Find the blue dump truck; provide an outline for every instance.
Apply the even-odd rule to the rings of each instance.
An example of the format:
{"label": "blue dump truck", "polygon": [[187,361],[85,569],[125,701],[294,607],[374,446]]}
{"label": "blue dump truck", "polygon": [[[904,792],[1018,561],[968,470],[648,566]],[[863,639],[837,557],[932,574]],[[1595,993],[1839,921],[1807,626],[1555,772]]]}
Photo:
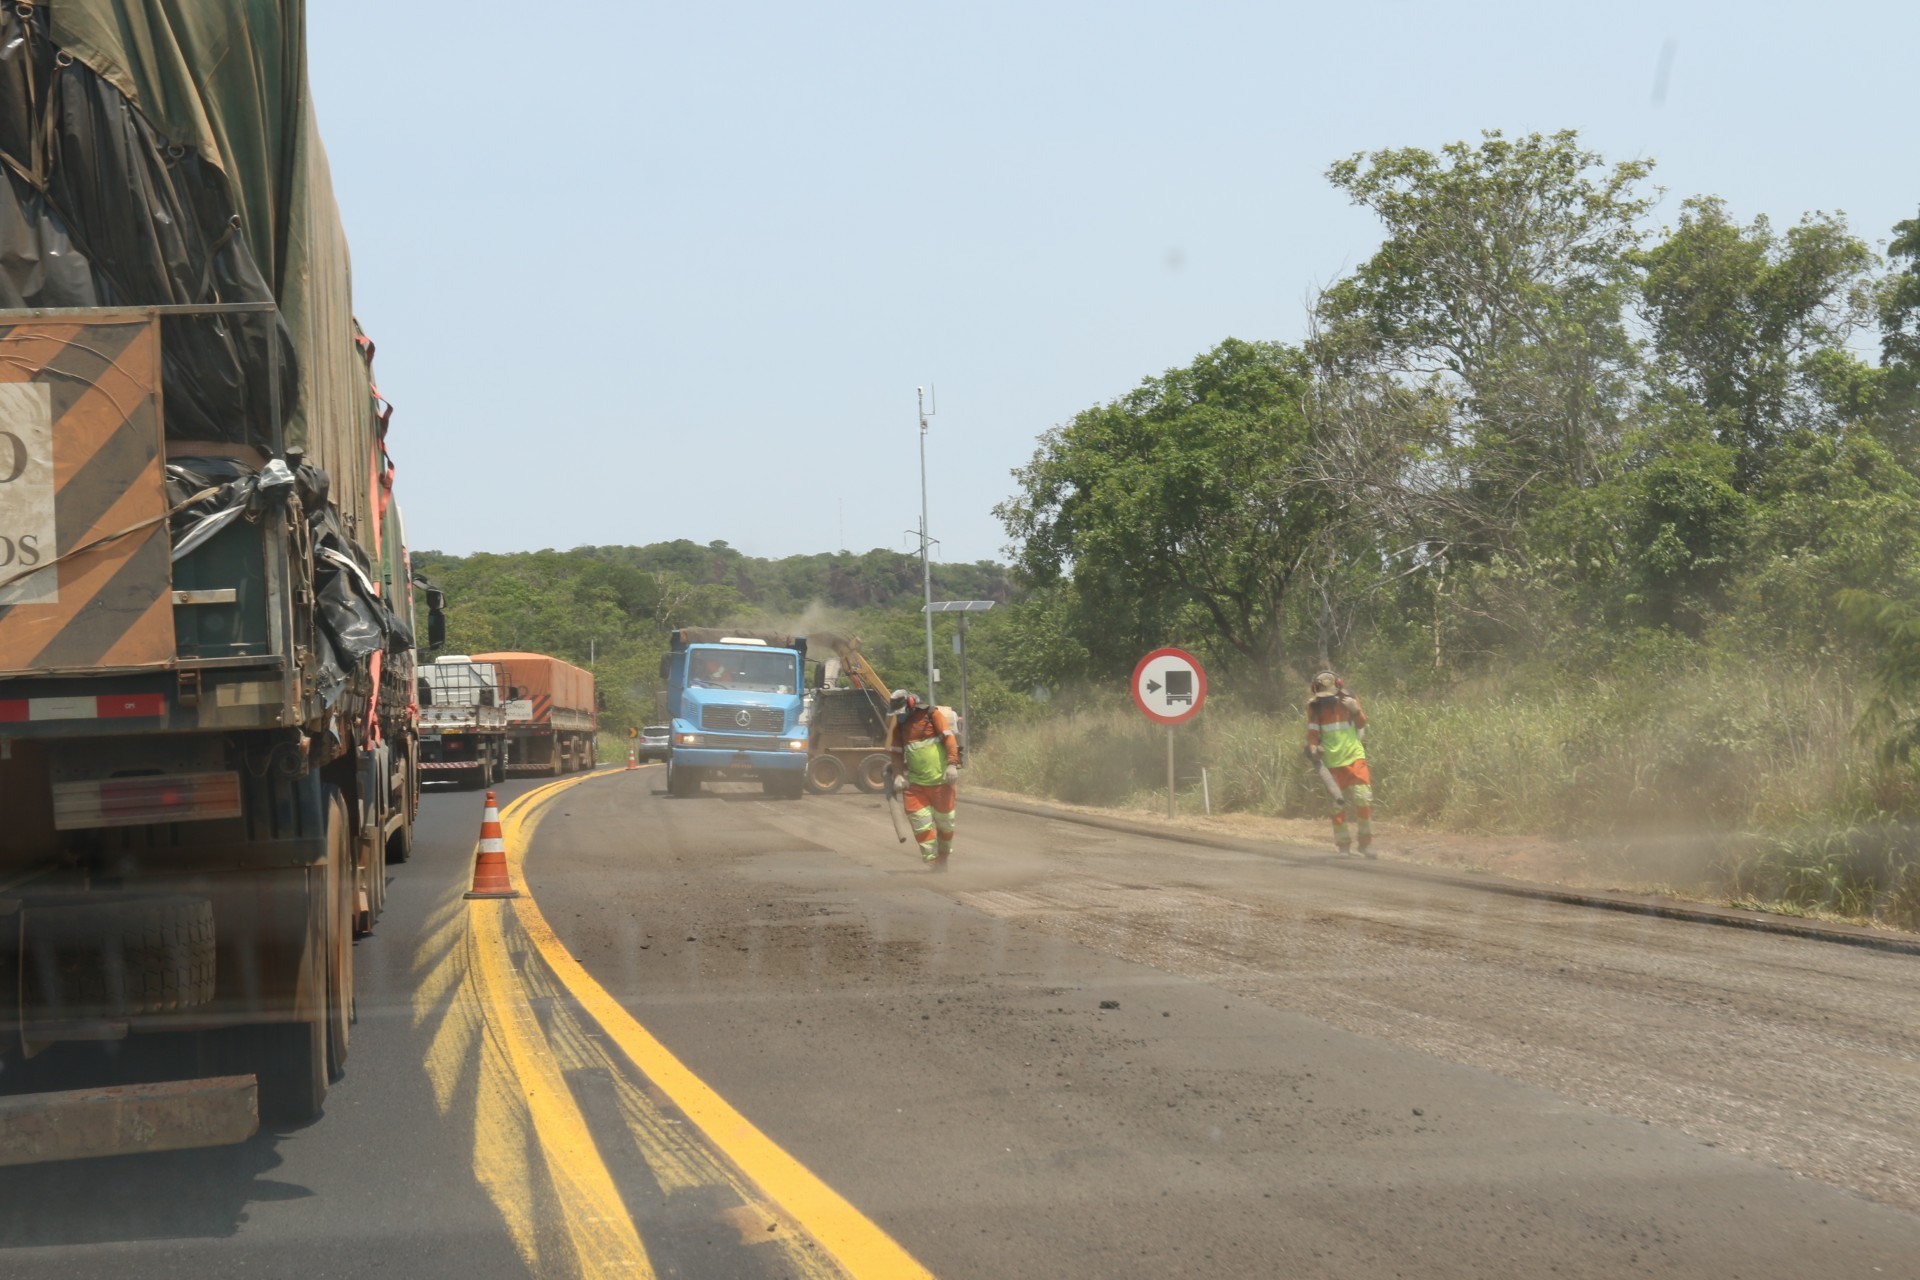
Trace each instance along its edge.
{"label": "blue dump truck", "polygon": [[776,633],[692,628],[672,632],[669,652],[662,658],[660,675],[665,685],[665,713],[671,724],[668,793],[679,798],[697,795],[704,781],[757,778],[768,795],[797,799],[804,794],[809,741],[803,708],[806,638]]}

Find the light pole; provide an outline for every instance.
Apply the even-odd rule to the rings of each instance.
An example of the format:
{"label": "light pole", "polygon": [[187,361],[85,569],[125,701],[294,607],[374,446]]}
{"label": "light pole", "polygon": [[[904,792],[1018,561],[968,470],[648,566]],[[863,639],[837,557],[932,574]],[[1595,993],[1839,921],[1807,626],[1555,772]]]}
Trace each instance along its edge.
{"label": "light pole", "polygon": [[930,407],[924,388],[917,388],[922,506],[920,534],[924,592],[927,696],[929,706],[937,704],[935,659],[934,654],[929,539],[927,469],[926,462],[928,419],[938,411]]}

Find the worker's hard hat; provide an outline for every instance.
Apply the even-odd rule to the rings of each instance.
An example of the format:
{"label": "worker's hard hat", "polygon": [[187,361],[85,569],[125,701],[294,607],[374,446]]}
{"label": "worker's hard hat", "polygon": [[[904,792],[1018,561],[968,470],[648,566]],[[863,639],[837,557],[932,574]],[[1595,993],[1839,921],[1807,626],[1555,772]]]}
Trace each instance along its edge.
{"label": "worker's hard hat", "polygon": [[904,689],[895,689],[890,696],[890,703],[893,710],[898,711],[905,711],[914,709],[918,704],[917,697],[912,693]]}
{"label": "worker's hard hat", "polygon": [[1339,691],[1342,682],[1332,671],[1322,671],[1314,676],[1311,685],[1311,691],[1316,696],[1325,696],[1332,695]]}

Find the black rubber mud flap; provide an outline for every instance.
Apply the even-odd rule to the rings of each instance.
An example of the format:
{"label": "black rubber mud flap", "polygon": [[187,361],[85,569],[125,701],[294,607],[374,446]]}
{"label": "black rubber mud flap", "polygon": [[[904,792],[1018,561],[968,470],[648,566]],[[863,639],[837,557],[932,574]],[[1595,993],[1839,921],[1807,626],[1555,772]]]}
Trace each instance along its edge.
{"label": "black rubber mud flap", "polygon": [[357,911],[351,837],[344,798],[336,790],[328,788],[326,806],[328,865],[328,887],[331,893],[333,913],[328,931],[327,996],[327,1073],[330,1081],[342,1078],[349,1050],[353,1005],[353,927]]}

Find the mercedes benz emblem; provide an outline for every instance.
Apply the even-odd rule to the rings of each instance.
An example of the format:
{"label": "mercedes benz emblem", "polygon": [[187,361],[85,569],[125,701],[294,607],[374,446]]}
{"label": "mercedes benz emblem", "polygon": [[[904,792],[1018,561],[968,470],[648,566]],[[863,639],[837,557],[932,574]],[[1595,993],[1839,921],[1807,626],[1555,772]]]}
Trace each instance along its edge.
{"label": "mercedes benz emblem", "polygon": [[740,727],[745,728],[751,725],[752,718],[751,711],[745,708],[741,708],[736,714],[735,718],[736,722]]}

